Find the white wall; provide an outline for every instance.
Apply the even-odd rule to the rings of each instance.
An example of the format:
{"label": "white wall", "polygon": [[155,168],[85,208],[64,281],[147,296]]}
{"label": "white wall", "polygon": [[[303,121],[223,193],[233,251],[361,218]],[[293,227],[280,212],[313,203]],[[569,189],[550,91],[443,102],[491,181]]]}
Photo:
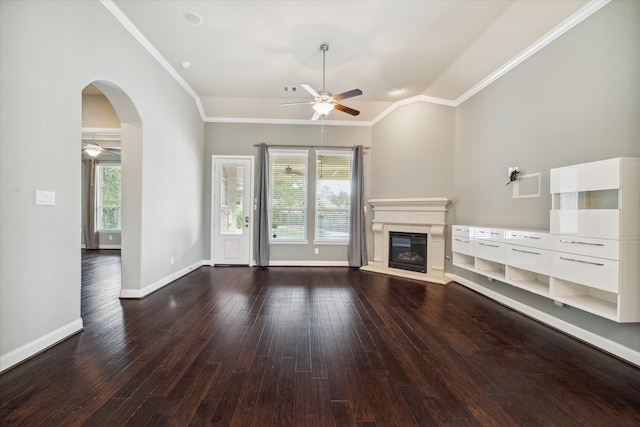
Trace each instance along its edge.
{"label": "white wall", "polygon": [[453,181],[455,108],[424,102],[417,102],[399,108],[393,111],[374,126],[373,131],[371,188],[372,198],[453,197],[454,192]]}
{"label": "white wall", "polygon": [[[455,162],[456,222],[548,229],[550,203],[549,186],[549,168],[615,157],[640,155],[640,24],[640,1],[613,1],[469,100],[457,108]],[[533,199],[511,199],[511,186],[505,186],[509,166],[518,166],[526,173],[542,173],[541,197]]]}
{"label": "white wall", "polygon": [[[640,24],[640,1],[613,1],[466,102],[456,109],[455,174],[456,209],[454,222],[459,224],[486,225],[549,229],[549,170],[554,167],[624,156],[640,156]],[[575,309],[556,307],[552,301],[498,282],[490,283],[483,277],[453,267],[453,272],[499,294],[532,307],[552,317],[594,334],[601,341],[609,341],[640,355],[640,324],[618,324]],[[541,197],[526,199],[511,199],[511,186],[505,186],[508,166],[518,166],[527,173],[542,173]],[[640,183],[625,183],[636,186],[637,194]]]}
{"label": "white wall", "polygon": [[[371,142],[371,127],[325,126],[322,136],[323,127],[316,125],[276,125],[207,123],[206,127],[205,158],[205,258],[210,258],[210,239],[211,211],[210,207],[211,185],[211,155],[255,155],[258,162],[258,148],[253,146],[262,142],[277,145],[302,145],[309,146],[322,144],[326,145],[351,147],[355,145],[369,146]],[[270,246],[270,261],[293,261],[298,264],[347,262],[347,245],[322,245],[319,254],[314,254],[314,247],[311,236],[308,245],[299,245],[275,244]],[[364,155],[365,199],[369,198],[369,176],[371,154]],[[310,177],[315,175],[315,164],[310,162]],[[312,210],[307,217],[312,219],[314,214]]]}
{"label": "white wall", "polygon": [[[111,82],[125,93],[131,101],[141,121],[142,142],[129,173],[139,185],[137,194],[128,196],[139,204],[130,210],[135,216],[132,222],[141,225],[134,232],[131,258],[134,265],[127,286],[134,291],[143,290],[202,260],[203,135],[204,127],[193,100],[185,92],[131,36],[99,2],[77,1],[1,1],[0,6],[0,264],[0,370],[81,329],[80,282],[81,169],[80,156],[82,89],[95,80]],[[56,206],[35,206],[34,199],[35,190],[55,191]],[[123,136],[138,132],[125,126]],[[170,265],[170,257],[175,257],[175,265]]]}

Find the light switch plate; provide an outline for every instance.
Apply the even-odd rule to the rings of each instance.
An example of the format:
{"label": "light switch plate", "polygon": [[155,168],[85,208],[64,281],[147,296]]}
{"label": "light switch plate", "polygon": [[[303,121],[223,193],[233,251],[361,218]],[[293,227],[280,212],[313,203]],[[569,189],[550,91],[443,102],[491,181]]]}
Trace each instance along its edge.
{"label": "light switch plate", "polygon": [[51,191],[48,191],[36,190],[36,199],[35,201],[36,205],[46,205],[51,206],[55,205],[55,192]]}

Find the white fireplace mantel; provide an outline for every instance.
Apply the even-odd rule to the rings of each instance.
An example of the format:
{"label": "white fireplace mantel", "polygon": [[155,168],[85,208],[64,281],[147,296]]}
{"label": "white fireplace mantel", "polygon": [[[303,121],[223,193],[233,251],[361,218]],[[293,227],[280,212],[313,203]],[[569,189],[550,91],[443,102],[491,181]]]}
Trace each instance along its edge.
{"label": "white fireplace mantel", "polygon": [[[444,275],[445,261],[445,233],[447,210],[450,200],[445,197],[429,198],[370,199],[368,203],[372,206],[374,214],[372,228],[374,236],[374,249],[373,260],[366,266],[361,267],[362,270],[387,274],[441,284],[445,284],[452,280]],[[388,267],[389,231],[422,233],[427,234],[427,273],[422,273]]]}

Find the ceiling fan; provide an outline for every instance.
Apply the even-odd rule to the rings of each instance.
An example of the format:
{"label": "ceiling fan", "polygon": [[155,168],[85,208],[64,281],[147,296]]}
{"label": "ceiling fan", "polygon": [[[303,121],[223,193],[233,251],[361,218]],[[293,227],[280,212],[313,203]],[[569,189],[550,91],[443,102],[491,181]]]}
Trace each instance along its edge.
{"label": "ceiling fan", "polygon": [[93,142],[89,142],[83,145],[82,150],[84,152],[91,157],[94,158],[103,153],[107,155],[114,156],[121,156],[121,147],[102,147],[97,143]]}
{"label": "ceiling fan", "polygon": [[[93,158],[104,153],[105,155],[112,156],[121,156],[121,137],[119,133],[88,132],[86,133],[83,132],[82,139],[82,152]],[[99,145],[98,140],[103,142],[105,146]]]}
{"label": "ceiling fan", "polygon": [[361,89],[355,89],[345,92],[339,94],[333,95],[325,89],[325,70],[326,72],[325,61],[326,53],[329,48],[328,44],[323,44],[319,47],[323,53],[323,90],[317,91],[304,82],[299,85],[314,97],[314,101],[281,103],[280,106],[303,105],[312,105],[315,111],[311,120],[317,120],[326,116],[331,110],[335,109],[357,117],[360,112],[354,109],[345,106],[338,103],[341,100],[357,96],[362,95]]}
{"label": "ceiling fan", "polygon": [[284,171],[285,173],[285,175],[299,175],[303,176],[304,174],[304,173],[297,170],[295,170],[289,166],[287,166]]}

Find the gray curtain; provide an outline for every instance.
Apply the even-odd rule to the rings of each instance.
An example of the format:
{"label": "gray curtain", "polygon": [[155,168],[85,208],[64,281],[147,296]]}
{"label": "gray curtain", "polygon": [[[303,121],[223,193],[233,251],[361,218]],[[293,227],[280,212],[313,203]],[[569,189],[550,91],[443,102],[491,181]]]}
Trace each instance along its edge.
{"label": "gray curtain", "polygon": [[256,212],[257,217],[255,222],[257,239],[256,258],[257,265],[261,267],[267,267],[269,264],[269,251],[270,229],[268,210],[269,201],[268,192],[268,151],[265,143],[261,143],[259,148],[260,154],[258,168],[258,181]]}
{"label": "gray curtain", "polygon": [[350,267],[360,267],[368,264],[368,259],[366,243],[366,229],[364,210],[365,204],[364,200],[363,167],[363,145],[355,146],[353,161],[351,185],[351,196],[350,229],[348,249],[348,261]]}
{"label": "gray curtain", "polygon": [[85,188],[84,201],[83,228],[84,240],[86,249],[98,249],[98,236],[95,225],[95,186],[96,160],[91,159],[89,160],[85,160],[84,181]]}

